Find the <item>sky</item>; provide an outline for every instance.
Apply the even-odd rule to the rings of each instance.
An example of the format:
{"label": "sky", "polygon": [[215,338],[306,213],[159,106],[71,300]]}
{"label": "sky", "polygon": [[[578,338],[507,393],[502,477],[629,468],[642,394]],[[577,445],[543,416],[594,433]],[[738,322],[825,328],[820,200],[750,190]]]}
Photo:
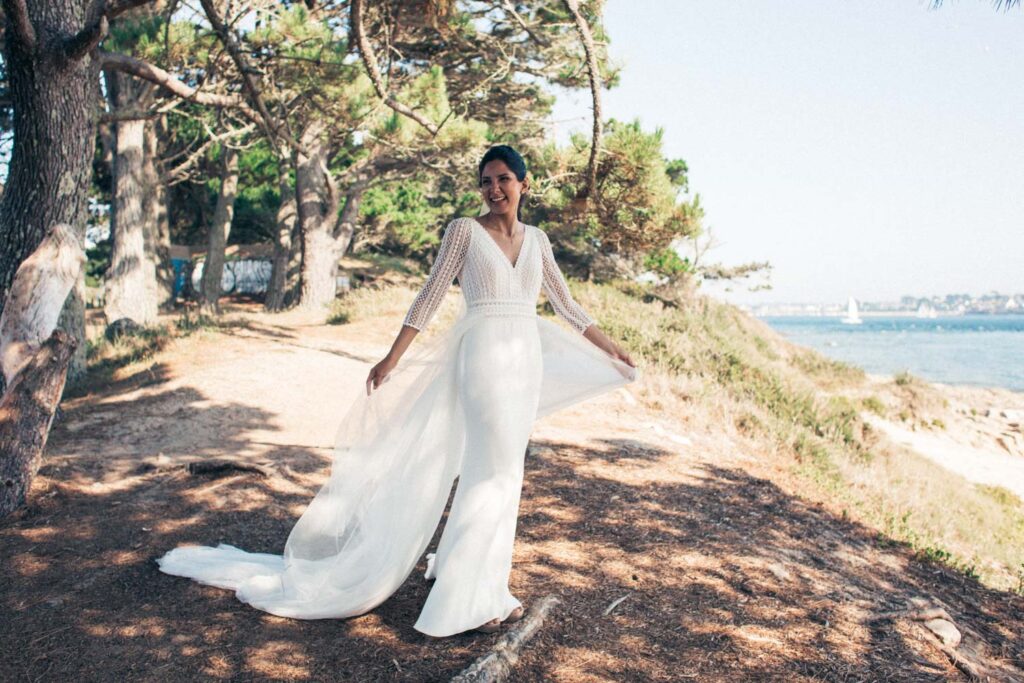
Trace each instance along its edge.
{"label": "sky", "polygon": [[[622,68],[620,85],[602,93],[606,119],[639,120],[645,129],[664,128],[664,154],[688,161],[691,192],[700,192],[706,222],[720,244],[708,258],[728,264],[767,260],[772,263],[771,290],[752,293],[740,284],[722,296],[739,303],[801,302],[892,301],[903,295],[926,296],[954,293],[1024,293],[1024,10],[995,10],[987,0],[947,0],[939,10],[922,0],[607,0],[605,16],[612,57]],[[590,93],[560,93],[553,117],[559,139],[566,140],[571,130],[590,131]]]}

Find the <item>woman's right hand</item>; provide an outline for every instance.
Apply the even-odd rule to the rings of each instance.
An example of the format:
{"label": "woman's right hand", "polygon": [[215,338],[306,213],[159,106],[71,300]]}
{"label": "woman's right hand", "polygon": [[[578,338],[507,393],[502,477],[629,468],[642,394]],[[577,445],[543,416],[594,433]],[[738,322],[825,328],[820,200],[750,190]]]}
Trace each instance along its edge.
{"label": "woman's right hand", "polygon": [[383,359],[371,368],[366,381],[366,388],[368,397],[371,393],[372,389],[378,388],[381,384],[387,380],[389,373],[393,370],[397,363],[390,354]]}

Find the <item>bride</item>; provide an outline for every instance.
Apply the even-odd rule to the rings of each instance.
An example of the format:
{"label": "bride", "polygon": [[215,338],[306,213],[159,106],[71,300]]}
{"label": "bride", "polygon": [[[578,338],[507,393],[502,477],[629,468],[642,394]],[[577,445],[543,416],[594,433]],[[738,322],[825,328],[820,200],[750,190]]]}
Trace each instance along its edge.
{"label": "bride", "polygon": [[[233,590],[239,600],[272,614],[299,619],[341,618],[363,614],[386,600],[407,579],[435,534],[456,476],[458,484],[436,552],[427,555],[425,578],[435,580],[414,627],[428,636],[443,637],[474,629],[490,632],[522,616],[523,606],[508,589],[526,451],[534,420],[561,408],[637,379],[635,364],[571,296],[544,231],[521,222],[520,202],[530,189],[525,162],[513,148],[503,145],[490,148],[479,163],[477,184],[489,212],[478,218],[459,218],[448,224],[427,280],[412,303],[389,353],[368,372],[365,395],[357,399],[340,423],[330,476],[292,529],[282,555],[246,552],[232,545],[179,546],[157,560],[162,572]],[[428,325],[452,282],[457,278],[462,292],[463,311],[453,326],[418,353],[405,355],[414,337]],[[536,302],[542,287],[556,313],[572,330],[536,315]]]}

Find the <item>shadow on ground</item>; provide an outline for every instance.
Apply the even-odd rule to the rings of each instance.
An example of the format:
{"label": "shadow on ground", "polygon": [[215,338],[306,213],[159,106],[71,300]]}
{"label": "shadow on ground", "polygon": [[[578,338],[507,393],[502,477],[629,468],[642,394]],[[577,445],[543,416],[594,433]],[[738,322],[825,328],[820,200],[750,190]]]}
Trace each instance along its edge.
{"label": "shadow on ground", "polygon": [[[569,444],[533,443],[529,452],[511,589],[525,603],[556,593],[563,601],[524,654],[515,681],[954,680],[962,677],[918,625],[886,615],[906,607],[913,596],[941,601],[957,621],[971,625],[991,654],[1010,664],[1024,660],[1024,599],[992,591],[944,567],[920,562],[865,528],[833,516],[739,470],[703,465],[692,478],[658,480],[657,473],[673,455],[649,443],[600,442],[589,449]],[[231,543],[252,551],[280,552],[291,526],[328,472],[325,452],[281,445],[269,457],[277,464],[273,477],[239,474],[216,479],[188,475],[180,465],[164,466],[145,454],[110,447],[132,441],[130,416],[136,411],[166,415],[161,434],[148,434],[146,443],[179,440],[183,414],[204,420],[203,410],[230,411],[215,417],[238,430],[219,435],[229,445],[253,424],[266,424],[271,417],[244,405],[195,408],[202,396],[180,389],[128,404],[103,404],[106,417],[89,408],[70,411],[53,434],[52,451],[26,509],[0,526],[4,560],[0,573],[0,667],[7,680],[250,680],[445,681],[485,651],[498,636],[475,634],[433,641],[411,628],[430,587],[422,578],[423,562],[391,599],[367,615],[349,620],[296,621],[264,614],[235,600],[231,593],[159,573],[153,559],[180,543]],[[654,473],[637,481],[620,475],[626,471]],[[608,615],[609,604],[626,596]]]}

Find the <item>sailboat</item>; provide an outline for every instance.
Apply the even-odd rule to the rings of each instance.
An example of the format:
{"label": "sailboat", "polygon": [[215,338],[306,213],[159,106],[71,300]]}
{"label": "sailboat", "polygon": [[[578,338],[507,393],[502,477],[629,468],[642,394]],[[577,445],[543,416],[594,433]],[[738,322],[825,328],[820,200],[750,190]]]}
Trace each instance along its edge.
{"label": "sailboat", "polygon": [[919,306],[916,313],[916,318],[923,318],[927,319],[936,318],[937,314],[933,307],[927,302],[922,301]]}
{"label": "sailboat", "polygon": [[859,315],[857,302],[854,297],[850,296],[848,300],[847,315],[842,319],[842,323],[847,324],[860,324],[863,322]]}

